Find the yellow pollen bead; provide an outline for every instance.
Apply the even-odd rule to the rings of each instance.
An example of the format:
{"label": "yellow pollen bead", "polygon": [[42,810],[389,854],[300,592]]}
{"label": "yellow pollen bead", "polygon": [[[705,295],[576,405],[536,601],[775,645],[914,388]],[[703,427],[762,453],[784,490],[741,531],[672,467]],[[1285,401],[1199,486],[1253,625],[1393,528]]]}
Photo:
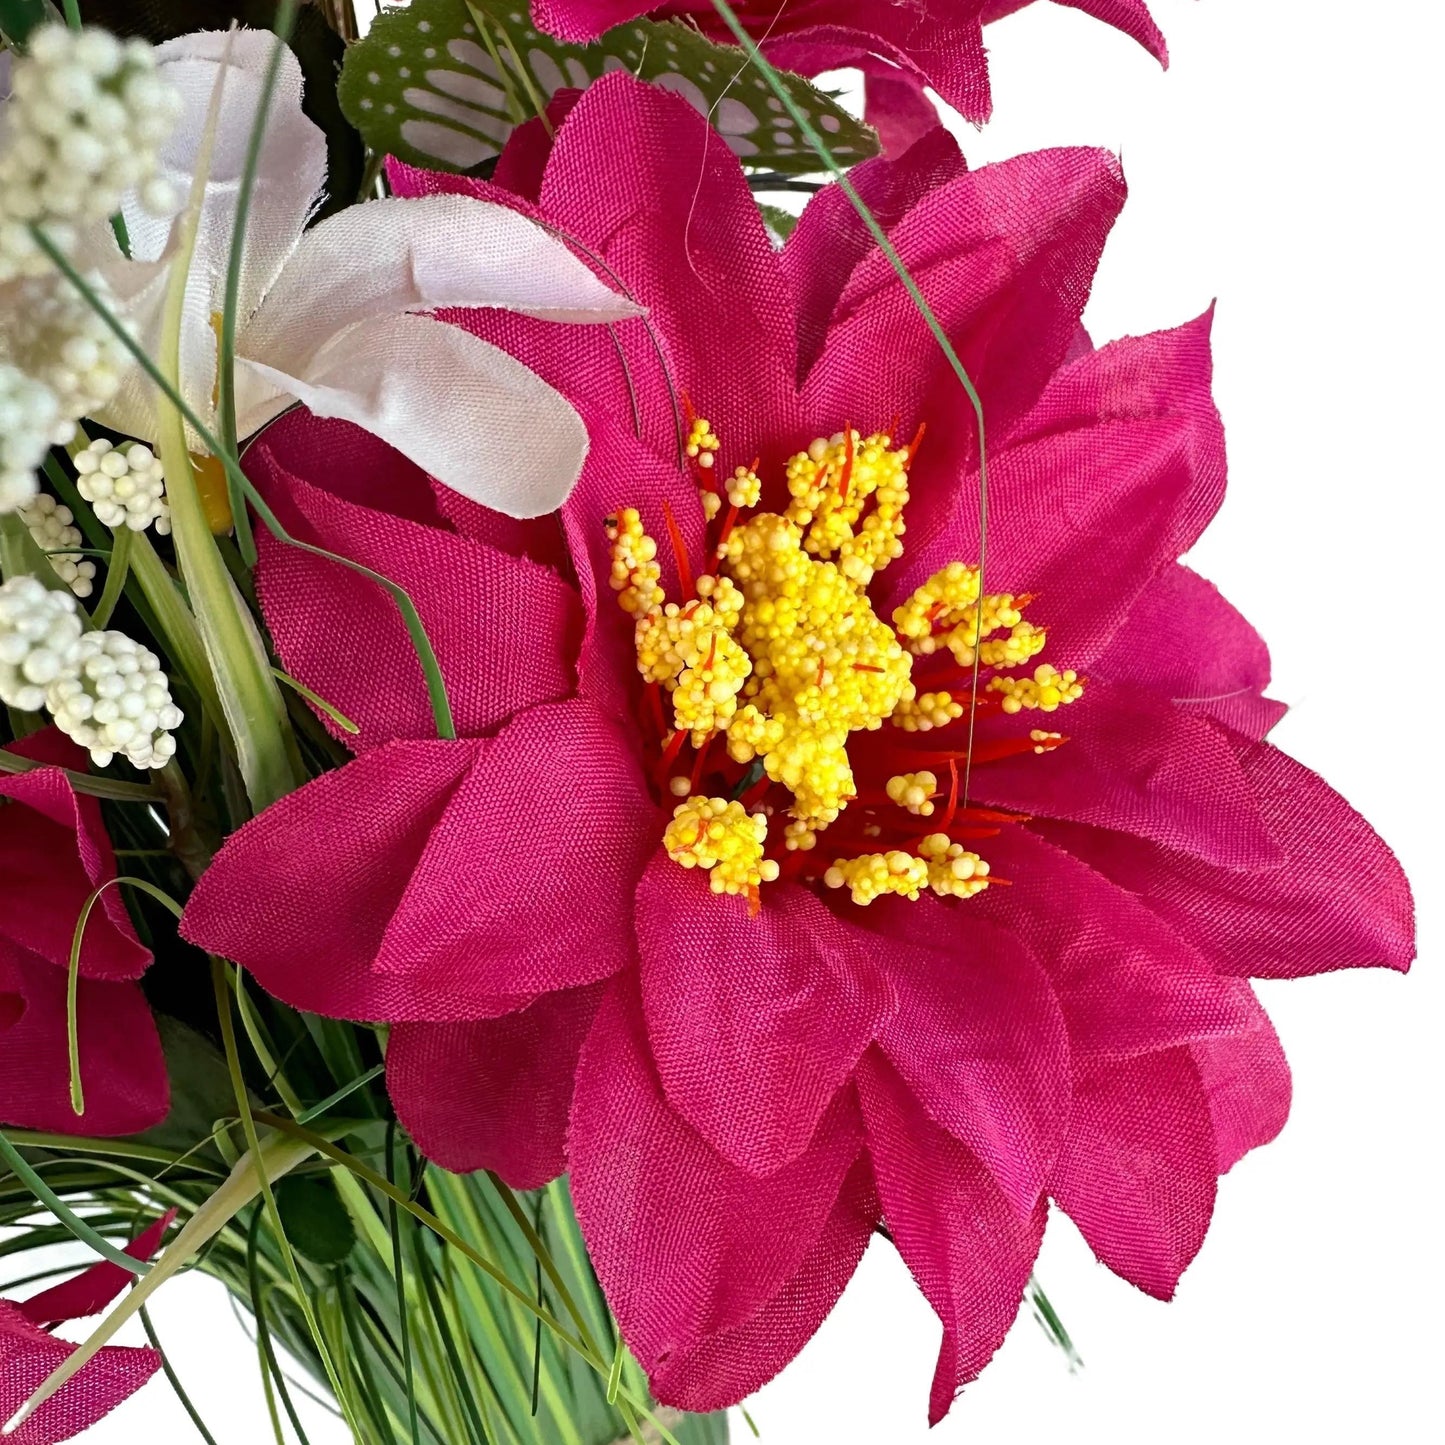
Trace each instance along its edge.
{"label": "yellow pollen bead", "polygon": [[619,603],[625,611],[634,614],[645,613],[661,604],[665,595],[660,585],[661,569],[657,561],[657,544],[643,529],[639,512],[634,508],[625,508],[607,522],[606,533],[611,544],[612,564],[609,580],[611,585],[619,594]]}
{"label": "yellow pollen bead", "polygon": [[1077,700],[1083,694],[1084,686],[1072,669],[1060,673],[1051,664],[1045,663],[1036,668],[1032,678],[1024,679],[997,677],[990,682],[990,689],[1002,694],[1002,709],[1007,715],[1026,710],[1054,711]]}
{"label": "yellow pollen bead", "polygon": [[927,731],[945,726],[963,716],[964,706],[947,691],[919,693],[914,699],[903,702],[892,714],[890,720],[893,724],[907,731]]}
{"label": "yellow pollen bead", "polygon": [[707,420],[698,417],[691,425],[684,448],[686,455],[703,466],[713,466],[714,455],[720,448],[720,440]]}
{"label": "yellow pollen bead", "polygon": [[924,817],[931,816],[935,810],[931,797],[938,792],[939,785],[936,775],[930,771],[895,775],[887,780],[885,790],[890,800],[910,813]]}
{"label": "yellow pollen bead", "polygon": [[754,508],[758,503],[761,495],[761,479],[748,468],[739,466],[725,484],[729,502],[740,509]]}
{"label": "yellow pollen bead", "polygon": [[838,860],[825,872],[823,882],[830,888],[849,887],[854,903],[866,906],[883,894],[893,893],[915,901],[929,882],[929,864],[923,859],[899,850],[893,850],[886,853],[865,854],[855,858]]}
{"label": "yellow pollen bead", "polygon": [[972,897],[989,887],[989,865],[976,854],[951,841],[946,834],[936,833],[924,837],[918,848],[919,856],[926,860],[929,886],[940,897]]}
{"label": "yellow pollen bead", "polygon": [[710,873],[710,889],[715,893],[742,894],[778,877],[778,864],[763,857],[768,821],[762,813],[750,815],[739,802],[707,797],[690,799],[678,805],[664,835],[664,846],[670,857],[685,868],[701,867]]}

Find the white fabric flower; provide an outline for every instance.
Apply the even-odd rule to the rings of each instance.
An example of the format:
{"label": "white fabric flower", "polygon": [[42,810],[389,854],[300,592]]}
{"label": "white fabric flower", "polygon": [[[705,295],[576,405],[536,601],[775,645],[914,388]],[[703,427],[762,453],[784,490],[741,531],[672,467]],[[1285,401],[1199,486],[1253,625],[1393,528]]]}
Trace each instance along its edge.
{"label": "white fabric flower", "polygon": [[[536,318],[601,323],[636,316],[639,309],[610,290],[559,240],[509,207],[455,195],[366,201],[305,230],[325,176],[325,136],[301,113],[301,67],[287,51],[273,98],[250,213],[239,292],[236,379],[238,431],[244,439],[300,399],[318,416],[346,418],[382,438],[443,483],[477,501],[517,517],[537,516],[560,506],[579,476],[588,443],[582,421],[564,398],[518,361],[473,335],[424,313],[443,307],[506,307]],[[233,32],[216,140],[189,283],[181,350],[182,388],[188,402],[209,425],[214,416],[217,346],[214,323],[222,307],[238,185],[273,36],[244,30]],[[98,228],[87,235],[85,262],[102,270],[145,343],[154,352],[170,259],[170,231],[128,200],[124,208],[136,259],[125,262]],[[199,32],[158,46],[159,74],[183,95],[184,114],[160,160],[160,174],[183,192],[189,187],[205,113],[228,40],[222,32]],[[135,368],[102,419],[136,437],[156,438],[154,392]]]}

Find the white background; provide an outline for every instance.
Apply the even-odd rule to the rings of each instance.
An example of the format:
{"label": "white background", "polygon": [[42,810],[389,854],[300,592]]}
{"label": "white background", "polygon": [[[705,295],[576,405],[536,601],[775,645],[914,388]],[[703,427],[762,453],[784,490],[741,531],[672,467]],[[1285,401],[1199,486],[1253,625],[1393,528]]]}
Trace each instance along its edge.
{"label": "white background", "polygon": [[[1241,1442],[1426,1442],[1440,1438],[1441,1270],[1440,913],[1432,906],[1440,857],[1441,465],[1439,63],[1445,47],[1438,7],[1427,0],[1152,0],[1173,56],[1166,74],[1128,40],[1075,11],[1040,3],[990,29],[996,118],[983,134],[959,131],[972,165],[1050,144],[1099,143],[1121,152],[1132,195],[1108,249],[1086,318],[1096,340],[1181,323],[1218,298],[1216,392],[1230,433],[1231,498],[1191,560],[1255,622],[1274,647],[1275,694],[1294,706],[1274,738],[1347,794],[1397,848],[1422,898],[1421,963],[1410,977],[1365,971],[1262,987],[1295,1070],[1295,1111],[1282,1137],[1222,1181],[1213,1230],[1172,1305],[1153,1303],[1104,1271],[1066,1219],[1053,1219],[1038,1271],[1088,1362],[1075,1376],[1025,1315],[986,1374],[930,1437],[924,1418],[939,1329],[897,1258],[879,1241],[832,1318],[784,1376],[749,1403],[766,1445],[892,1445],[1065,1440],[1071,1445]],[[153,1311],[162,1337],[221,1445],[269,1440],[251,1353],[218,1288],[194,1277],[167,1287]],[[97,1442],[187,1442],[190,1426],[159,1381],[86,1437]],[[314,1445],[343,1438],[321,1425]]]}

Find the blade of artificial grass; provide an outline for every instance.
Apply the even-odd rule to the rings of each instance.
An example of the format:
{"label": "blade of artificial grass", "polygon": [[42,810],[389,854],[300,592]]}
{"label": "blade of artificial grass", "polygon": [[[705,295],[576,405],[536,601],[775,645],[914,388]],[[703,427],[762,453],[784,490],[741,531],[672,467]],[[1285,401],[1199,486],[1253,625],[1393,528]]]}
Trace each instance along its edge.
{"label": "blade of artificial grass", "polygon": [[44,1206],[50,1210],[72,1235],[110,1262],[137,1276],[144,1276],[152,1270],[151,1263],[133,1257],[101,1235],[67,1205],[21,1155],[4,1133],[0,1133],[0,1154],[17,1178]]}
{"label": "blade of artificial grass", "polygon": [[269,1139],[257,1155],[246,1154],[229,1176],[194,1213],[162,1255],[86,1340],[58,1365],[0,1430],[4,1434],[17,1429],[31,1414],[81,1370],[166,1280],[227,1225],[237,1212],[256,1196],[258,1180],[278,1178],[315,1152],[303,1139],[279,1136]]}
{"label": "blade of artificial grass", "polygon": [[115,532],[107,564],[106,578],[100,599],[92,611],[92,623],[98,629],[106,629],[123,594],[130,568],[130,560],[135,534],[130,528],[123,526]]}
{"label": "blade of artificial grass", "polygon": [[453,1384],[459,1397],[471,1431],[471,1439],[479,1445],[492,1445],[491,1437],[484,1426],[471,1383],[464,1371],[449,1322],[445,1315],[432,1274],[432,1266],[426,1258],[425,1239],[414,1234],[411,1239],[414,1270],[447,1358]]}
{"label": "blade of artificial grass", "polygon": [[78,1033],[78,1001],[79,961],[86,927],[96,903],[109,888],[124,884],[138,889],[162,904],[179,920],[183,910],[180,905],[163,890],[147,880],[129,876],[118,876],[103,883],[91,893],[82,909],[74,929],[68,963],[67,1000],[67,1048],[70,1079],[69,1083],[71,1108],[78,1118],[84,1114],[85,1108],[80,1069]]}
{"label": "blade of artificial grass", "polygon": [[[218,344],[217,428],[223,445],[234,455],[238,452],[235,399],[235,350],[239,293],[244,254],[246,230],[262,145],[281,62],[297,16],[297,0],[278,0],[272,26],[276,37],[262,82],[236,195],[233,231],[229,251]],[[254,568],[258,556],[243,493],[227,473],[227,485],[237,546],[247,568]]]}
{"label": "blade of artificial grass", "polygon": [[297,1123],[308,1124],[325,1113],[335,1105],[385,1072],[385,1063],[374,1066],[341,1087],[322,1101],[308,1108],[302,1110],[295,1116]]}
{"label": "blade of artificial grass", "polygon": [[[272,1387],[268,1377],[272,1379],[300,1445],[310,1445],[299,1419],[274,1352],[266,1310],[265,1296],[259,1273],[259,1231],[266,1212],[257,1207],[247,1232],[246,1257],[247,1281],[256,1328],[263,1380],[269,1398]],[[278,1440],[282,1440],[278,1423],[276,1432]],[[274,1419],[274,1402],[271,1406]]]}
{"label": "blade of artificial grass", "polygon": [[162,1369],[176,1396],[206,1445],[218,1445],[214,1437],[208,1429],[177,1375],[156,1333],[148,1311],[145,1307],[140,1307],[139,1316],[142,1327],[151,1346],[159,1355]]}
{"label": "blade of artificial grass", "polygon": [[1084,1363],[1066,1327],[1036,1278],[1031,1275],[1028,1287],[1029,1299],[1050,1340],[1063,1352],[1071,1372],[1081,1369]]}
{"label": "blade of artificial grass", "polygon": [[[409,1415],[408,1421],[413,1443],[418,1439],[417,1401],[415,1395],[401,1231],[400,1216],[395,1200],[387,1199],[387,1215],[397,1308],[398,1330]],[[394,1118],[388,1124],[385,1137],[385,1165],[388,1182],[396,1183],[395,1164],[396,1122]],[[317,1108],[322,1113],[332,1101],[328,1100]],[[308,1122],[304,1117],[299,1122]]]}
{"label": "blade of artificial grass", "polygon": [[[601,1376],[605,1377],[610,1362],[599,1356],[594,1347],[570,1333],[556,1315],[538,1308],[531,1296],[436,1215],[411,1199],[383,1176],[326,1139],[286,1118],[260,1112],[255,1119],[332,1160],[399,1205],[466,1258],[480,1271],[494,1282],[529,1315],[538,1316],[558,1340],[574,1351]],[[618,1395],[643,1416],[667,1445],[678,1445],[676,1438],[648,1407],[621,1391]]]}
{"label": "blade of artificial grass", "polygon": [[29,229],[38,246],[56,266],[194,430],[277,539],[290,546],[337,563],[371,580],[389,593],[400,612],[423,671],[439,738],[455,740],[456,732],[445,683],[424,626],[408,593],[399,585],[365,565],[294,537],[282,524],[241,469],[235,457],[226,450],[199,417],[83,277],[40,227],[32,225]]}
{"label": "blade of artificial grass", "polygon": [[[947,335],[889,237],[834,156],[822,136],[782,82],[778,74],[743,27],[728,0],[711,0],[714,9],[747,55],[845,195],[903,285],[961,385],[975,414],[979,456],[979,591],[983,593],[987,551],[988,521],[988,492],[984,412],[982,402],[972,380]],[[977,635],[975,640],[968,733],[968,751],[964,767],[962,803],[968,805],[980,664]]]}
{"label": "blade of artificial grass", "polygon": [[[155,805],[159,800],[159,795],[153,787],[141,784],[133,784],[77,772],[69,769],[61,769],[75,791],[92,796],[118,801]],[[0,773],[21,774],[52,765],[15,754],[0,747]]]}
{"label": "blade of artificial grass", "polygon": [[349,1358],[351,1372],[357,1383],[362,1402],[377,1427],[377,1433],[383,1437],[382,1445],[397,1445],[390,1415],[380,1393],[375,1386],[370,1355],[358,1321],[354,1297],[343,1271],[338,1269],[334,1277],[339,1316],[346,1339],[350,1344]]}
{"label": "blade of artificial grass", "polygon": [[[296,1302],[306,1321],[331,1386],[358,1445],[365,1445],[346,1399],[341,1390],[339,1374],[316,1321],[307,1291],[284,1229],[271,1185],[263,1170],[256,1167],[256,1179],[275,1234],[277,1245],[296,1294]],[[213,987],[217,1005],[224,1052],[250,1157],[259,1162],[260,1152],[256,1125],[241,1069],[231,1005],[231,992],[224,962],[212,959]]]}
{"label": "blade of artificial grass", "polygon": [[275,678],[325,714],[344,731],[353,736],[360,733],[360,727],[339,709],[301,682],[274,665],[271,670]]}

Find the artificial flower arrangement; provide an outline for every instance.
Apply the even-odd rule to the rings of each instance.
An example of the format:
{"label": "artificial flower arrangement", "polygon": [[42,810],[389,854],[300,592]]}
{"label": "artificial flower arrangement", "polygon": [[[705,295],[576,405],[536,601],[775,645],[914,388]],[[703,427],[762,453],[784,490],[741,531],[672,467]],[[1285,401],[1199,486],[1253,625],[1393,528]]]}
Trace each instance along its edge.
{"label": "artificial flower arrangement", "polygon": [[[1223,432],[1210,395],[1209,319],[1097,346],[1079,319],[1125,184],[1112,155],[1055,149],[970,172],[922,85],[976,121],[989,112],[980,26],[1013,3],[670,5],[644,16],[636,0],[417,0],[358,33],[347,4],[0,0],[6,67],[0,125],[0,992],[0,1220],[38,1244],[75,1237],[98,1262],[0,1306],[0,1412],[18,1445],[71,1438],[163,1369],[209,1440],[145,1313],[151,1293],[192,1265],[221,1279],[253,1317],[277,1438],[301,1429],[279,1346],[303,1364],[360,1442],[722,1442],[728,1408],[779,1372],[817,1329],[875,1236],[898,1251],[944,1327],[929,1419],[983,1369],[1026,1301],[1068,1343],[1031,1270],[1050,1207],[1066,1211],[1109,1269],[1165,1298],[1204,1240],[1219,1175],[1284,1124],[1290,1073],[1249,981],[1411,960],[1412,902],[1390,851],[1323,781],[1272,747],[1266,647],[1215,589],[1181,562],[1223,498]],[[843,64],[864,70],[870,128],[803,77]],[[1077,0],[1163,58],[1163,41],[1138,0]],[[79,1347],[52,1326],[109,1311]],[[811,191],[798,217],[759,197]],[[139,1314],[151,1345],[110,1343]]]}

